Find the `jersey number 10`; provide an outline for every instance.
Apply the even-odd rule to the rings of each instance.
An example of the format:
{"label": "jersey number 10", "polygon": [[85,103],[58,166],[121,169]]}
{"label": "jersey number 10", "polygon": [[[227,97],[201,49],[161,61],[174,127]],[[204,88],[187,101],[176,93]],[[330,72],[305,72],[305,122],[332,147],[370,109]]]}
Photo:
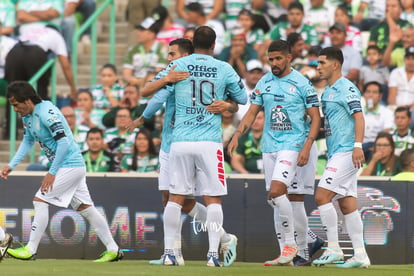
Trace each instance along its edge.
{"label": "jersey number 10", "polygon": [[[208,80],[202,80],[198,82],[196,79],[191,79],[190,81],[192,85],[192,106],[195,107],[197,102],[205,106],[207,106],[211,104],[215,101],[215,84],[212,82]],[[197,98],[198,95],[198,100]]]}

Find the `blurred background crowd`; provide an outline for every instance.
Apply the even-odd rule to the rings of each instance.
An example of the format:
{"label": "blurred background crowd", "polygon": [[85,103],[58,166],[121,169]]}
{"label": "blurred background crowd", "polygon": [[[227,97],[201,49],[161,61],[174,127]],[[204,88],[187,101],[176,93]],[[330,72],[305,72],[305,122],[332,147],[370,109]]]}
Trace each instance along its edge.
{"label": "blurred background crowd", "polygon": [[[212,27],[216,32],[215,57],[232,65],[242,79],[249,96],[260,78],[269,71],[266,50],[272,40],[283,39],[291,45],[292,65],[312,82],[320,97],[326,85],[316,70],[318,52],[325,46],[337,46],[344,53],[343,76],[354,82],[361,91],[366,124],[363,147],[367,162],[360,175],[391,176],[403,171],[414,171],[414,125],[414,0],[214,0],[166,0],[160,1],[126,0],[121,17],[117,16],[117,24],[125,24],[127,33],[122,43],[128,46],[123,53],[122,67],[104,62],[100,64],[96,84],[87,87],[75,85],[70,62],[73,34],[95,11],[104,0],[0,0],[0,105],[7,107],[5,92],[8,83],[15,80],[29,80],[52,55],[57,57],[68,88],[65,99],[57,102],[68,122],[82,151],[89,172],[121,171],[126,172],[150,172],[158,170],[158,150],[162,139],[163,111],[131,133],[124,127],[141,115],[149,99],[140,95],[140,90],[161,70],[167,66],[168,44],[176,38],[192,39],[195,28],[204,25]],[[240,138],[237,154],[232,157],[226,156],[226,171],[232,173],[264,173],[260,148],[264,117],[260,111],[249,133]],[[223,142],[226,147],[249,105],[239,107],[238,113],[223,113]],[[322,131],[316,142],[318,146],[318,174],[322,172],[326,163],[326,148]],[[37,81],[37,91],[44,100],[50,97],[50,71]],[[47,170],[48,164],[44,154],[40,153],[38,162],[28,165],[27,170]],[[9,140],[9,117],[6,112],[1,114],[4,119],[3,140]],[[79,46],[90,47],[90,28],[80,38]]]}

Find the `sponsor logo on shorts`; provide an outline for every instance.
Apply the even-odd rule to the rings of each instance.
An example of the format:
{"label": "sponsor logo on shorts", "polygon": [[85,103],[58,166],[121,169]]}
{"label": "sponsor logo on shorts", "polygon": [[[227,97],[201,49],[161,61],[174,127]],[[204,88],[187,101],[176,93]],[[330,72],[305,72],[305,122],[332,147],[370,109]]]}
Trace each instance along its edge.
{"label": "sponsor logo on shorts", "polygon": [[326,170],[329,171],[333,172],[337,172],[338,169],[333,167],[326,167]]}
{"label": "sponsor logo on shorts", "polygon": [[225,180],[223,160],[223,153],[219,148],[216,153],[218,162],[217,164],[218,174],[218,178],[222,185],[225,186]]}
{"label": "sponsor logo on shorts", "polygon": [[281,160],[280,163],[290,166],[292,166],[292,162],[291,162],[287,160]]}

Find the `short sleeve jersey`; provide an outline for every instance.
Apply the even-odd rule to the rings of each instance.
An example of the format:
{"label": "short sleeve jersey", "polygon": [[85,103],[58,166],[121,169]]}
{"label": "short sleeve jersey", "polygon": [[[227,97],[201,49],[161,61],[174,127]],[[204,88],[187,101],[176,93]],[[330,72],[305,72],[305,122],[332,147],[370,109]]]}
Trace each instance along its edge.
{"label": "short sleeve jersey", "polygon": [[211,104],[216,100],[225,100],[229,98],[244,105],[247,101],[247,96],[243,85],[241,79],[232,67],[227,63],[216,59],[210,56],[201,54],[193,54],[171,62],[167,70],[172,66],[177,65],[176,70],[189,71],[190,75],[187,79],[176,83],[167,88],[175,94],[176,106],[176,111],[174,128],[173,133],[173,142],[188,141],[203,141],[222,142],[221,118],[221,114],[214,114],[207,111],[206,107]]}
{"label": "short sleeve jersey", "polygon": [[21,41],[36,45],[42,48],[46,52],[51,51],[57,55],[64,56],[68,56],[66,45],[62,35],[54,29],[41,25],[32,25],[22,30],[19,39]]}
{"label": "short sleeve jersey", "polygon": [[276,152],[282,150],[291,150],[299,152],[302,148],[307,134],[307,128],[305,118],[306,109],[319,106],[318,98],[313,86],[311,85],[310,81],[297,71],[292,68],[292,72],[286,76],[279,78],[269,72],[261,78],[251,96],[251,103],[264,107],[265,117],[265,121],[261,148],[262,152]]}
{"label": "short sleeve jersey", "polygon": [[[296,32],[301,34],[301,36],[305,42],[309,45],[318,45],[319,43],[318,35],[315,28],[313,26],[306,24],[302,24],[298,30]],[[287,28],[291,27],[289,22],[285,21],[282,21],[277,23],[273,29],[271,30],[269,35],[272,40],[282,39],[285,40],[287,39],[287,35],[286,30]]]}
{"label": "short sleeve jersey", "polygon": [[[92,86],[91,92],[93,97],[94,103],[94,107],[97,108],[104,109],[108,109],[112,108],[111,104],[109,100],[104,91],[104,89],[103,85],[97,85],[93,87]],[[117,83],[115,83],[111,88],[111,93],[114,98],[119,101],[122,99],[124,90],[123,91],[123,86]]]}
{"label": "short sleeve jersey", "polygon": [[144,48],[142,44],[138,44],[128,50],[127,54],[124,61],[124,68],[132,69],[134,77],[139,78],[145,78],[148,73],[153,71],[157,68],[164,68],[168,62],[166,58],[167,54],[167,48],[162,44],[156,41],[148,54]]}
{"label": "short sleeve jersey", "polygon": [[360,92],[353,83],[341,76],[333,85],[326,88],[322,95],[322,110],[324,115],[325,125],[324,123],[329,159],[334,153],[353,151],[354,147],[355,135],[354,125],[355,125],[354,119],[352,115],[358,112],[362,112],[361,101],[361,96]]}
{"label": "short sleeve jersey", "polygon": [[36,104],[32,114],[27,115],[22,118],[25,133],[24,135],[30,140],[34,140],[39,142],[41,148],[50,162],[53,162],[57,149],[57,140],[59,137],[66,136],[69,142],[69,147],[64,160],[62,164],[62,168],[75,167],[81,167],[85,165],[79,148],[72,135],[72,133],[65,119],[58,108],[48,101],[43,101],[40,103]]}
{"label": "short sleeve jersey", "polygon": [[127,154],[129,155],[125,155],[122,159],[121,166],[122,168],[131,172],[153,172],[158,170],[159,166],[159,161],[158,156],[148,155],[144,157],[137,157],[137,169],[135,170],[132,169],[133,155],[134,154]]}

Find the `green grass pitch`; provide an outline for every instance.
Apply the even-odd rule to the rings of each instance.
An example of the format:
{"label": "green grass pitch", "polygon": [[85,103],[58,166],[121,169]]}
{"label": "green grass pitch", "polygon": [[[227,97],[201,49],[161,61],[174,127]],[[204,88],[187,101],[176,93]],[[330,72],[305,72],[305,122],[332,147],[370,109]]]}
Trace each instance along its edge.
{"label": "green grass pitch", "polygon": [[414,265],[374,265],[367,269],[340,269],[332,266],[320,267],[264,267],[262,263],[252,263],[236,262],[230,267],[214,268],[216,267],[206,267],[204,261],[186,261],[186,265],[182,267],[173,267],[155,266],[149,265],[147,261],[141,261],[127,260],[111,263],[94,263],[89,260],[67,260],[39,259],[35,261],[23,261],[6,258],[0,264],[0,276],[19,275],[52,275],[56,276],[75,275],[85,275],[89,276],[100,275],[161,275],[176,276],[230,275],[245,276],[256,275],[293,275],[316,276],[333,275],[338,276],[342,275],[346,276],[373,275],[377,276],[386,275],[402,276],[405,275],[414,275]]}

